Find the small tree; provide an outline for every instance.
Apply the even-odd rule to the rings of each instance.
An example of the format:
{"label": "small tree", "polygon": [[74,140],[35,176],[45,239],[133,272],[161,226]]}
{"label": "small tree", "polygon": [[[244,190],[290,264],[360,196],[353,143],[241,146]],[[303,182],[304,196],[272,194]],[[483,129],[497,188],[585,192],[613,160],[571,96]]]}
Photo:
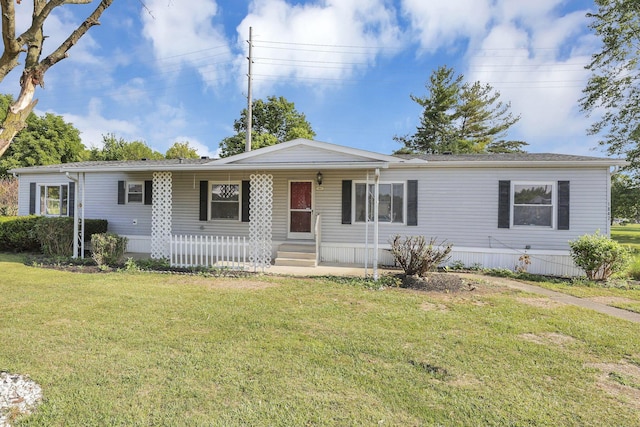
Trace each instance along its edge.
{"label": "small tree", "polygon": [[443,242],[436,246],[436,238],[431,238],[428,244],[424,236],[414,236],[402,238],[397,235],[391,240],[391,252],[395,260],[403,269],[406,275],[411,275],[424,276],[428,271],[433,271],[442,263],[449,259],[452,248],[452,244],[446,244]]}
{"label": "small tree", "polygon": [[569,242],[572,257],[576,265],[584,270],[589,280],[602,281],[606,280],[614,274],[625,270],[630,260],[630,254],[629,250],[613,240],[597,232],[592,235],[584,235],[575,240]]}

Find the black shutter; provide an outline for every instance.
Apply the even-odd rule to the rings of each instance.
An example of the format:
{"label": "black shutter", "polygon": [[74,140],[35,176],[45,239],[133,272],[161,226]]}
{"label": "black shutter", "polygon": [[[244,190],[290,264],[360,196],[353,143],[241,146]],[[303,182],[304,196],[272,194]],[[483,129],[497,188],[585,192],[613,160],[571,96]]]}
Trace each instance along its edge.
{"label": "black shutter", "polygon": [[37,183],[33,182],[28,185],[30,185],[29,200],[29,214],[32,215],[36,213],[36,184]]}
{"label": "black shutter", "polygon": [[199,221],[208,221],[208,194],[209,188],[208,181],[200,181],[200,190],[199,213]]}
{"label": "black shutter", "polygon": [[144,204],[147,205],[152,205],[153,195],[153,190],[152,181],[150,180],[145,180],[144,183]]}
{"label": "black shutter", "polygon": [[351,224],[352,210],[351,202],[352,202],[352,180],[342,180],[342,224]]}
{"label": "black shutter", "polygon": [[117,201],[119,205],[125,204],[125,196],[126,198],[125,189],[125,181],[118,181],[118,194]]}
{"label": "black shutter", "polygon": [[558,223],[557,228],[559,230],[569,230],[570,210],[570,181],[558,181],[557,185],[558,187],[558,196],[557,219]]}
{"label": "black shutter", "polygon": [[500,180],[499,183],[498,212],[498,228],[510,228],[510,213],[511,209],[510,204],[510,194],[511,186],[510,181],[504,181]]}
{"label": "black shutter", "polygon": [[250,218],[250,181],[243,180],[241,190],[242,203],[241,210],[241,222],[249,222]]}
{"label": "black shutter", "polygon": [[68,186],[68,215],[69,217],[73,217],[75,213],[75,182],[70,182]]}
{"label": "black shutter", "polygon": [[418,181],[416,180],[409,180],[407,183],[407,226],[417,226],[418,224]]}

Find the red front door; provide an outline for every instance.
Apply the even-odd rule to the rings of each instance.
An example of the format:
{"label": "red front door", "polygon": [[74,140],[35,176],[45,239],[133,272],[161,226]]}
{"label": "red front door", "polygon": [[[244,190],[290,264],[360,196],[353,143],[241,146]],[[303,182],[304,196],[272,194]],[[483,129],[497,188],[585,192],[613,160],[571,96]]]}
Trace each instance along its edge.
{"label": "red front door", "polygon": [[290,181],[289,190],[289,219],[288,238],[313,239],[313,188],[312,181]]}

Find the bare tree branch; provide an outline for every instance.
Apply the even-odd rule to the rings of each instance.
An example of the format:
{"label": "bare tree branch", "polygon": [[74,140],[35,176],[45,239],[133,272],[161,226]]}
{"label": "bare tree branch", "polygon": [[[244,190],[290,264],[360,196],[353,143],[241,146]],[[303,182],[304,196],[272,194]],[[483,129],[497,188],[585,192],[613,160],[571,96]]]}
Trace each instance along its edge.
{"label": "bare tree branch", "polygon": [[96,25],[100,25],[99,19],[103,12],[112,4],[113,0],[102,0],[91,15],[75,30],[73,32],[57,49],[43,60],[40,63],[37,68],[40,75],[39,83],[37,84],[43,85],[42,76],[50,67],[68,56],[67,52],[72,46],[76,44],[81,37],[92,27]]}

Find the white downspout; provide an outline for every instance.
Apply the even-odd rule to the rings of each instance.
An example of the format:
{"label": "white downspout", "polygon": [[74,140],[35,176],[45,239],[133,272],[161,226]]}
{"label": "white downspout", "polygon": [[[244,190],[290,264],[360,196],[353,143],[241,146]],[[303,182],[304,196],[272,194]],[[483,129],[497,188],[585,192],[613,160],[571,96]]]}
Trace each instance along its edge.
{"label": "white downspout", "polygon": [[369,247],[368,241],[369,239],[369,171],[367,171],[367,175],[366,180],[365,189],[365,243],[364,266],[364,273],[365,277],[368,277],[368,269]]}

